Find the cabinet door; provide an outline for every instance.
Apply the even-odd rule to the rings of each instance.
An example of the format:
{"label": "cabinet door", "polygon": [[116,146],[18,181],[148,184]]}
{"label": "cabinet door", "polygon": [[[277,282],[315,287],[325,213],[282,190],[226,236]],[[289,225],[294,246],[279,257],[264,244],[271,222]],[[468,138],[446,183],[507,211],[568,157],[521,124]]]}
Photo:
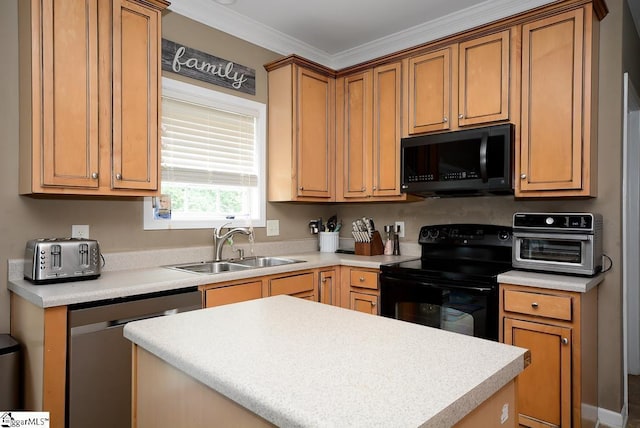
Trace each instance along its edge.
{"label": "cabinet door", "polygon": [[343,87],[343,94],[340,98],[342,105],[338,108],[342,115],[341,127],[338,131],[341,135],[338,146],[341,169],[338,173],[337,181],[340,185],[339,198],[364,198],[371,194],[372,159],[371,150],[372,138],[373,102],[372,71],[368,70],[342,79]]}
{"label": "cabinet door", "polygon": [[354,310],[375,315],[379,314],[378,313],[378,296],[356,292],[350,292],[350,308]]}
{"label": "cabinet door", "polygon": [[114,0],[113,61],[113,137],[112,145],[113,155],[112,188],[127,189],[154,190],[158,189],[158,123],[158,95],[160,91],[159,31],[160,11],[147,8],[129,0]]}
{"label": "cabinet door", "polygon": [[373,185],[372,192],[373,196],[400,196],[400,144],[402,135],[401,120],[402,90],[402,64],[398,62],[392,64],[376,67],[373,72],[373,148],[372,152],[373,158]]}
{"label": "cabinet door", "polygon": [[262,297],[262,281],[253,281],[248,283],[233,285],[217,288],[213,288],[205,290],[205,306],[206,308],[245,301],[250,300],[257,299]]}
{"label": "cabinet door", "polygon": [[520,163],[520,190],[524,192],[540,190],[578,190],[582,188],[583,160],[583,116],[584,10],[579,9],[524,25],[522,29],[522,113]]}
{"label": "cabinet door", "polygon": [[[41,135],[34,134],[33,159],[40,159],[40,149],[42,165],[33,165],[33,174],[38,174],[41,169],[43,175],[36,185],[84,188],[98,188],[99,148],[98,115],[98,41],[97,2],[80,0],[53,0],[42,2],[41,17],[42,26],[41,45],[42,77],[41,82],[33,82],[36,86],[41,83],[42,88],[33,87],[34,103],[42,103],[42,124]],[[34,1],[33,13],[38,14]]]}
{"label": "cabinet door", "polygon": [[459,83],[458,126],[472,125],[508,119],[509,107],[509,66],[510,62],[509,49],[510,31],[506,30],[502,32],[464,42],[459,45]]}
{"label": "cabinet door", "polygon": [[319,301],[326,304],[333,305],[335,304],[336,284],[336,280],[337,278],[335,270],[331,270],[327,271],[320,271],[319,296]]}
{"label": "cabinet door", "polygon": [[446,130],[450,128],[450,124],[452,89],[452,58],[457,58],[457,46],[453,46],[409,59],[409,71],[408,128],[408,134],[415,134],[433,131]]}
{"label": "cabinet door", "polygon": [[531,365],[518,376],[518,410],[520,414],[520,426],[539,426],[534,420],[543,421],[554,426],[560,426],[567,427],[571,426],[571,329],[563,327],[505,318],[504,323],[504,343],[529,349],[531,353]]}
{"label": "cabinet door", "polygon": [[297,196],[302,197],[321,197],[329,199],[334,196],[334,171],[335,131],[334,126],[335,80],[302,67],[297,67],[297,86],[296,131],[297,165],[296,169],[297,179]]}
{"label": "cabinet door", "polygon": [[272,296],[284,294],[305,298],[311,300],[317,300],[316,285],[315,276],[313,272],[308,272],[306,273],[296,274],[289,276],[274,278],[269,280],[269,295]]}

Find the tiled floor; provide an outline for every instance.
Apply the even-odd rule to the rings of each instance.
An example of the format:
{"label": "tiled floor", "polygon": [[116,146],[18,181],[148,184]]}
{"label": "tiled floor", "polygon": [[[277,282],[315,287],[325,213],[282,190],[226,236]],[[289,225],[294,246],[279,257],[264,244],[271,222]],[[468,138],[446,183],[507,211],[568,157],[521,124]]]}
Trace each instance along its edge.
{"label": "tiled floor", "polygon": [[629,414],[627,428],[640,428],[640,376],[631,376],[631,374],[628,378],[628,384],[629,388],[628,393],[629,410]]}

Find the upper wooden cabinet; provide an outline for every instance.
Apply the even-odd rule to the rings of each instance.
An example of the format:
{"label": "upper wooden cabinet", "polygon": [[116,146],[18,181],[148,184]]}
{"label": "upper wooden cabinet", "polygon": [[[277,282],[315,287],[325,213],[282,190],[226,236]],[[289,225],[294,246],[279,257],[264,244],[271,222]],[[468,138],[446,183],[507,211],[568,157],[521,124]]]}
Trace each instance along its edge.
{"label": "upper wooden cabinet", "polygon": [[296,56],[291,56],[267,65],[269,88],[268,113],[268,163],[269,167],[268,196],[269,201],[335,201],[335,80],[331,71]]}
{"label": "upper wooden cabinet", "polygon": [[337,164],[336,201],[406,200],[408,195],[400,193],[400,141],[402,136],[401,117],[403,96],[403,63],[399,61],[339,78],[337,82],[336,94]]}
{"label": "upper wooden cabinet", "polygon": [[408,134],[414,134],[452,129],[450,123],[452,111],[451,105],[454,87],[452,81],[455,71],[453,67],[458,65],[456,60],[452,66],[452,56],[457,56],[457,44],[435,51],[408,59],[409,75],[409,81],[407,125]]}
{"label": "upper wooden cabinet", "polygon": [[596,196],[597,81],[599,20],[595,19],[592,4],[583,7],[522,25],[522,105],[521,144],[516,149],[517,173],[516,196]]}
{"label": "upper wooden cabinet", "polygon": [[131,196],[156,194],[158,189],[158,106],[160,90],[160,63],[161,11],[170,4],[162,0],[117,0],[110,2],[75,0],[19,1],[21,73],[21,98],[24,103],[21,109],[20,150],[20,193],[26,194],[126,195]]}
{"label": "upper wooden cabinet", "polygon": [[413,56],[408,59],[408,102],[406,106],[407,133],[410,135],[445,130],[455,130],[460,127],[509,120],[510,106],[511,30],[508,29],[500,32],[450,45],[421,55]]}

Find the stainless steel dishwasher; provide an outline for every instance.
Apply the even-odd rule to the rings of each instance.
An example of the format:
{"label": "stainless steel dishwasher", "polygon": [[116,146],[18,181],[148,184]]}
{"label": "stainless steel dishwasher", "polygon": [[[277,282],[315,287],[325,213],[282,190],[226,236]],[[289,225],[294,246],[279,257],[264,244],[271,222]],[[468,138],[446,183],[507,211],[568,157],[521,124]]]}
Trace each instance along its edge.
{"label": "stainless steel dishwasher", "polygon": [[73,305],[69,307],[68,323],[69,329],[67,383],[67,427],[74,428],[126,427],[131,426],[131,367],[132,343],[123,337],[123,329],[125,324],[132,321],[182,312],[201,308],[201,293],[194,288],[190,288],[167,293],[157,293],[87,304]]}

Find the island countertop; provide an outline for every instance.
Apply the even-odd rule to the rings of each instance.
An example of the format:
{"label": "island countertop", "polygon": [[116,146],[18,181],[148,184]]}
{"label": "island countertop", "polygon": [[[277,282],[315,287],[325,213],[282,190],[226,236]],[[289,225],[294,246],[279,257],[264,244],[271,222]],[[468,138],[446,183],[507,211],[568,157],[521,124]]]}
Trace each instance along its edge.
{"label": "island countertop", "polygon": [[177,369],[277,426],[403,426],[452,426],[517,376],[526,366],[527,350],[499,343],[287,296],[276,296],[207,309],[129,323],[124,330],[125,337]]}

